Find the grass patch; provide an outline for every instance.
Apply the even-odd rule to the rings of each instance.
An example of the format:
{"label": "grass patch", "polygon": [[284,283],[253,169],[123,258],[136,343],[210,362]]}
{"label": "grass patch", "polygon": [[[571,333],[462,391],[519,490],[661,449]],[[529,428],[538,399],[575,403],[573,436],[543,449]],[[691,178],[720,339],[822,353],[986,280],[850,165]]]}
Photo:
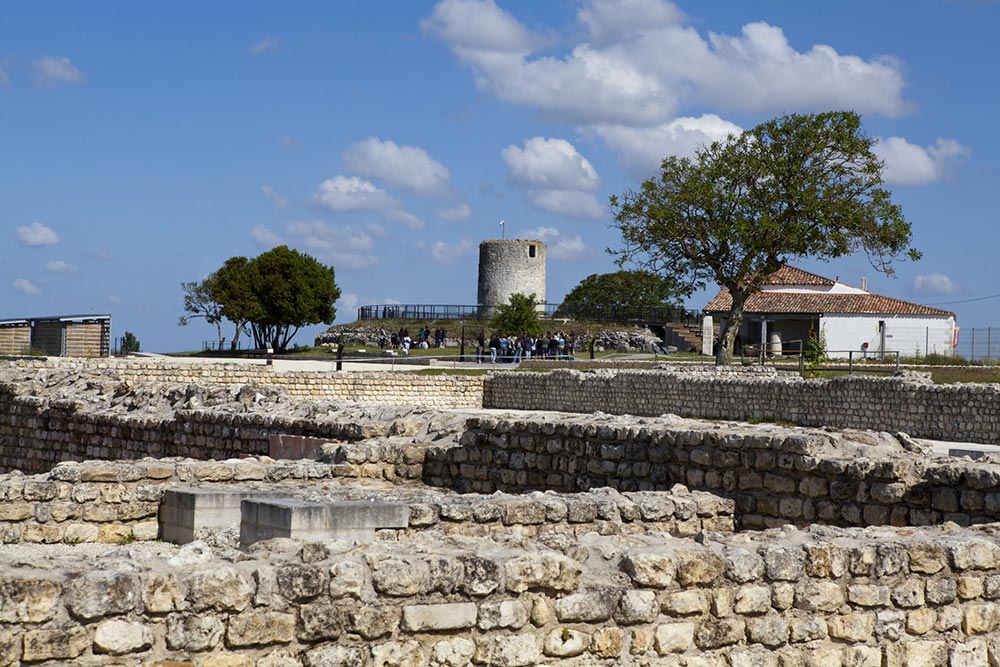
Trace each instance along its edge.
{"label": "grass patch", "polygon": [[1000,368],[993,366],[967,366],[963,367],[945,367],[928,369],[935,384],[945,384],[961,382],[966,383],[1000,383]]}

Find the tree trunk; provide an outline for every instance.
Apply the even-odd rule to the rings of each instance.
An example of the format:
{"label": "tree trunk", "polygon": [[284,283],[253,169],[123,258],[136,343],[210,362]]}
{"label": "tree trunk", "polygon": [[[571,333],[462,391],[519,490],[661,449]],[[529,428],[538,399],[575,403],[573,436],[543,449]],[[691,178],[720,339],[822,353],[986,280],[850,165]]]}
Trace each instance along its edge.
{"label": "tree trunk", "polygon": [[733,359],[735,339],[739,332],[743,321],[744,306],[748,295],[731,291],[732,299],[732,305],[724,327],[720,334],[720,340],[716,355],[716,366],[722,366],[729,365]]}

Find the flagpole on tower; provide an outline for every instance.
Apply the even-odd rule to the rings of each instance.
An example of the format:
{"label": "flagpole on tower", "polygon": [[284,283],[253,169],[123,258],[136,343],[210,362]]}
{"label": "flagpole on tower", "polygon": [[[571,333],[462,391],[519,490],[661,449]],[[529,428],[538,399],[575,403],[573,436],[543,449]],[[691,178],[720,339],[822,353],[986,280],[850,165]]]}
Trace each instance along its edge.
{"label": "flagpole on tower", "polygon": [[499,224],[501,228],[502,235],[502,239],[506,238],[505,237],[505,222],[502,218],[499,222]]}

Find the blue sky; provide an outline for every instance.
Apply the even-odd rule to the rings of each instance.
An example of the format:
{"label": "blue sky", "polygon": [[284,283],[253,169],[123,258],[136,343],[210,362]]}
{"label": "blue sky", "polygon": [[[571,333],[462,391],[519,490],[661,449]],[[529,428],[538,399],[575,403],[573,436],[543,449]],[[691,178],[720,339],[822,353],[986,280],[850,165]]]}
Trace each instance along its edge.
{"label": "blue sky", "polygon": [[[446,0],[439,2],[337,3],[7,3],[0,24],[0,235],[0,318],[95,312],[113,314],[115,337],[132,330],[149,351],[196,349],[215,332],[200,321],[181,329],[181,282],[203,278],[233,255],[253,256],[282,242],[334,265],[342,293],[337,322],[353,321],[358,305],[384,303],[475,303],[477,243],[498,236],[501,218],[509,235],[540,237],[549,244],[548,300],[555,303],[585,275],[614,269],[604,249],[619,243],[606,208],[609,196],[640,184],[666,154],[690,154],[696,145],[783,113],[848,108],[859,111],[886,164],[884,176],[911,223],[923,261],[899,264],[896,278],[881,277],[860,257],[800,266],[856,285],[866,275],[871,291],[928,304],[951,302],[961,327],[1000,325],[999,299],[968,300],[1000,293],[996,265],[1000,136],[997,132],[1000,3],[951,1],[799,3],[770,1],[697,3],[654,0],[514,2]],[[699,292],[688,303],[700,309],[711,295]],[[301,332],[295,342],[309,343],[319,326]]]}

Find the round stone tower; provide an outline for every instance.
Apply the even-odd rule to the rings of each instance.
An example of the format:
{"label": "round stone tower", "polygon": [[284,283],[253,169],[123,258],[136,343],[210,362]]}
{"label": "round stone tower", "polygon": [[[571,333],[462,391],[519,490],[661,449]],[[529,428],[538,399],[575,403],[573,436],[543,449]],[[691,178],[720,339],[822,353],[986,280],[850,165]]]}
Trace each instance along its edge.
{"label": "round stone tower", "polygon": [[545,303],[546,271],[546,245],[539,240],[505,240],[492,239],[482,241],[480,245],[478,282],[478,303],[487,316],[492,316],[497,306],[509,303],[509,297],[513,294],[535,295],[536,302]]}

